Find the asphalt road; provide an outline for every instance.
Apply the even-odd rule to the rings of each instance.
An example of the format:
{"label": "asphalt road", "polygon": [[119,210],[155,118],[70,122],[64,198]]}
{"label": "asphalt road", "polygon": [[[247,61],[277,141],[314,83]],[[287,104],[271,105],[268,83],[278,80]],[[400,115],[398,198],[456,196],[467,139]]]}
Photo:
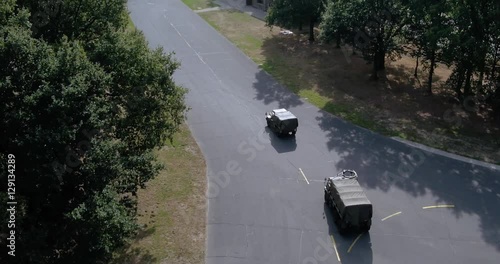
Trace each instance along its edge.
{"label": "asphalt road", "polygon": [[[206,264],[243,263],[338,263],[340,258],[342,263],[497,263],[500,258],[500,173],[498,169],[476,165],[428,152],[354,126],[322,111],[284,89],[234,46],[179,0],[130,0],[128,4],[132,19],[137,27],[142,30],[152,47],[162,46],[166,51],[174,51],[182,65],[175,75],[175,80],[190,90],[186,100],[192,109],[188,114],[188,123],[205,157],[209,172]],[[331,220],[331,212],[323,206],[323,179],[344,168],[352,168],[358,172],[360,182],[374,205],[373,225],[369,233],[361,235],[354,245],[357,234],[341,237]],[[299,119],[299,127],[295,139],[280,139],[265,129],[264,112],[283,107],[290,109]],[[422,209],[433,205],[449,205],[454,207]]]}

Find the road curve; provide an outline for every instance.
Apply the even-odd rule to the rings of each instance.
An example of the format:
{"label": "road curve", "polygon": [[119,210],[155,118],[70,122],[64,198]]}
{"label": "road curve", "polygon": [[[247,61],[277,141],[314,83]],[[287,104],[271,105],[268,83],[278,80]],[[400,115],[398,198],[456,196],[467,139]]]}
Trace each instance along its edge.
{"label": "road curve", "polygon": [[[167,51],[174,51],[182,65],[175,75],[175,80],[190,90],[186,100],[192,109],[188,114],[188,124],[206,159],[209,183],[208,198],[206,264],[275,263],[339,263],[396,263],[497,263],[500,257],[500,171],[494,167],[481,166],[439,155],[387,138],[350,124],[320,110],[286,90],[179,0],[129,0],[128,4],[132,19],[138,29],[143,31],[151,47],[161,46]],[[359,180],[374,205],[373,226],[368,234],[341,237],[332,223],[330,210],[324,208],[322,187],[323,179],[344,168],[354,168],[360,176]],[[290,109],[300,119],[296,139],[279,139],[265,129],[264,111],[283,107]]]}

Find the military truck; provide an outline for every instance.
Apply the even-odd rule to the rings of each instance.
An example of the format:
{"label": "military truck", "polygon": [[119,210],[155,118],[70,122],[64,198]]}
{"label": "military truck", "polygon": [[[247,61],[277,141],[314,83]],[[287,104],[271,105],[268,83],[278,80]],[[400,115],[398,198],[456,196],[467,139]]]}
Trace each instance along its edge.
{"label": "military truck", "polygon": [[325,202],[333,211],[335,222],[339,229],[339,233],[343,235],[350,231],[369,231],[371,226],[371,221],[373,210],[372,204],[368,198],[357,180],[358,176],[354,170],[343,170],[334,177],[325,178],[324,195]]}
{"label": "military truck", "polygon": [[275,133],[281,136],[291,135],[295,135],[297,130],[298,124],[298,118],[289,111],[283,108],[281,109],[276,109],[265,113],[266,122],[268,127]]}

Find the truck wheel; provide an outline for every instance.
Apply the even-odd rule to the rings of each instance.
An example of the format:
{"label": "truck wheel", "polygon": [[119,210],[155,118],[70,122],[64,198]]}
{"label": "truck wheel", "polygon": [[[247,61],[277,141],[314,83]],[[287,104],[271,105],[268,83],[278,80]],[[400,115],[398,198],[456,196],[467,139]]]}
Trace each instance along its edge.
{"label": "truck wheel", "polygon": [[270,121],[267,119],[266,118],[267,126],[270,127]]}

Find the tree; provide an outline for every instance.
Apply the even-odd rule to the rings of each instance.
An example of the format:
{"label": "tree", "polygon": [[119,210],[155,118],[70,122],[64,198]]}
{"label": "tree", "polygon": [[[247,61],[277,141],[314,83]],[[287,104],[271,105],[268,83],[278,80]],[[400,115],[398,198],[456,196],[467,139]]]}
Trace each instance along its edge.
{"label": "tree", "polygon": [[486,73],[488,59],[494,51],[495,39],[499,32],[497,28],[498,26],[499,5],[498,1],[489,0],[475,1],[465,0],[467,1],[451,2],[450,18],[453,30],[448,38],[448,44],[444,50],[445,60],[448,65],[453,66],[453,72],[448,82],[455,92],[458,100],[462,101],[467,98],[474,97],[478,92],[483,93],[484,76]]}
{"label": "tree", "polygon": [[[185,89],[175,85],[171,76],[178,66],[171,54],[167,55],[160,49],[150,51],[141,33],[124,31],[118,23],[90,23],[85,32],[59,31],[47,25],[37,33],[30,21],[30,5],[16,7],[13,0],[0,3],[0,133],[0,159],[6,160],[6,152],[16,156],[16,199],[18,203],[16,215],[16,252],[23,252],[14,259],[21,263],[89,263],[108,259],[113,251],[136,230],[135,194],[146,182],[154,177],[161,167],[152,153],[177,131],[186,110],[184,102]],[[72,13],[70,17],[76,21],[100,21],[89,13]],[[110,14],[109,21],[119,21],[125,13]],[[2,162],[0,178],[5,179],[7,170]],[[6,201],[6,192],[1,192],[0,200]],[[95,10],[95,14],[102,14],[102,10]],[[95,2],[81,1],[82,5]],[[67,27],[82,30],[80,26]],[[2,225],[2,234],[7,226]]]}
{"label": "tree", "polygon": [[[403,52],[402,44],[397,42],[402,36],[402,27],[407,24],[408,16],[408,11],[401,1],[395,0],[358,0],[354,1],[342,0],[337,0],[336,3],[327,5],[327,9],[324,13],[320,27],[321,31],[326,31],[320,36],[327,41],[339,36],[345,44],[354,43],[354,47],[358,48],[362,53],[364,58],[368,61],[373,63],[373,70],[372,79],[378,79],[377,73],[385,68],[385,60],[386,56],[393,56]],[[334,26],[338,23],[341,26]]]}
{"label": "tree", "polygon": [[31,10],[31,14],[30,21],[32,25],[31,29],[34,37],[43,39],[49,42],[59,41],[62,36],[67,36],[70,40],[77,39],[88,41],[96,39],[112,28],[121,28],[125,26],[127,22],[126,13],[126,0],[109,0],[105,1],[93,0],[18,0],[18,4]]}
{"label": "tree", "polygon": [[449,15],[449,8],[446,2],[431,0],[427,0],[421,1],[416,0],[407,2],[410,12],[410,19],[407,26],[404,27],[404,34],[406,39],[410,45],[411,55],[416,58],[416,66],[414,75],[417,77],[417,70],[420,57],[423,59],[424,65],[428,70],[427,93],[432,95],[432,82],[434,71],[438,62],[441,60],[443,48],[446,42],[446,37],[450,35],[452,30]]}
{"label": "tree", "polygon": [[333,0],[328,2],[325,8],[325,11],[322,15],[322,21],[320,25],[321,30],[319,37],[322,40],[328,43],[335,40],[336,42],[337,48],[339,48],[342,42],[347,42],[352,39],[351,43],[354,48],[354,40],[356,29],[355,29],[360,18],[359,16],[360,12],[355,12],[354,8],[355,6],[349,1]]}
{"label": "tree", "polygon": [[266,16],[266,24],[271,27],[274,25],[282,27],[293,28],[302,27],[303,24],[309,24],[309,41],[313,42],[315,40],[314,35],[314,26],[319,20],[324,7],[324,0],[274,0],[269,9]]}

